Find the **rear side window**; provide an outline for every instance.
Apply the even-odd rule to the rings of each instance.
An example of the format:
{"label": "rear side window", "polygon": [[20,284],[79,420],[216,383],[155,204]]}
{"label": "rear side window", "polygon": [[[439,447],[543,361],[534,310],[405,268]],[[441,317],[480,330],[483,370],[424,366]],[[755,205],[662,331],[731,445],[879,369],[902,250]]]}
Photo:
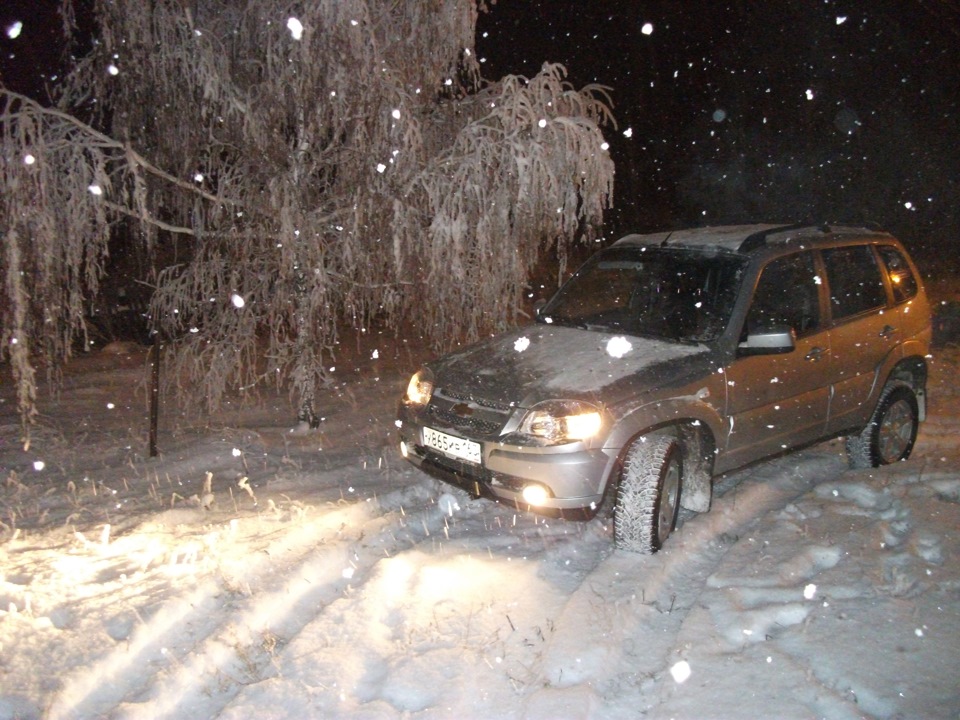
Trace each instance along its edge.
{"label": "rear side window", "polygon": [[881,274],[872,247],[868,245],[853,246],[827,249],[822,252],[827,274],[830,292],[830,303],[833,320],[837,320],[884,307],[888,301]]}
{"label": "rear side window", "polygon": [[903,302],[916,296],[918,289],[918,283],[905,257],[896,247],[886,245],[878,247],[879,254],[886,268],[890,278],[894,296],[896,302]]}

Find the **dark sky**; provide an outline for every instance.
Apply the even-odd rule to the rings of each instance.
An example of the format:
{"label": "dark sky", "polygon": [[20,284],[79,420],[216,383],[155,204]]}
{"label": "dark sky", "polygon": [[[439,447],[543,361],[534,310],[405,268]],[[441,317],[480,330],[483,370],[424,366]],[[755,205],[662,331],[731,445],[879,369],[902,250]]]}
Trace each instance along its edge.
{"label": "dark sky", "polygon": [[924,244],[960,246],[960,4],[955,0],[894,1],[886,0],[727,1],[539,2],[501,0],[481,19],[477,43],[486,76],[494,78],[509,72],[532,76],[545,60],[565,63],[576,86],[594,82],[612,86],[618,130],[607,130],[617,167],[616,205],[608,224],[611,233],[692,224],[761,220],[872,221]]}
{"label": "dark sky", "polygon": [[[500,0],[479,20],[477,48],[487,78],[510,74],[534,75],[545,60],[565,64],[572,84],[600,83],[611,87],[618,127],[606,129],[617,168],[616,204],[609,216],[608,234],[696,224],[767,220],[874,222],[894,231],[915,246],[960,248],[960,0],[733,0],[710,2],[679,0]],[[56,0],[1,0],[0,5],[0,73],[8,88],[41,95],[62,49]],[[17,18],[24,23],[19,38],[8,37],[9,26]]]}
{"label": "dark sky", "polygon": [[[57,11],[60,3],[55,0],[0,0],[0,79],[8,89],[39,99],[46,98],[46,88],[51,76],[56,76],[64,47],[61,19]],[[18,32],[13,26],[17,21],[23,25]]]}

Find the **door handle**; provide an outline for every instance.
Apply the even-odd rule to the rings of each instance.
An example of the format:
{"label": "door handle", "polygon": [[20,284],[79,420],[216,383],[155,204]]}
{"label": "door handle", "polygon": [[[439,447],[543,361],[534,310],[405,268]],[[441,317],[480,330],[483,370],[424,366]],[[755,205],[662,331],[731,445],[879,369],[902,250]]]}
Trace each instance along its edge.
{"label": "door handle", "polygon": [[806,354],[805,359],[806,360],[814,362],[819,361],[825,350],[820,347],[814,347]]}
{"label": "door handle", "polygon": [[889,325],[885,325],[879,333],[880,338],[888,338],[897,333],[897,329]]}

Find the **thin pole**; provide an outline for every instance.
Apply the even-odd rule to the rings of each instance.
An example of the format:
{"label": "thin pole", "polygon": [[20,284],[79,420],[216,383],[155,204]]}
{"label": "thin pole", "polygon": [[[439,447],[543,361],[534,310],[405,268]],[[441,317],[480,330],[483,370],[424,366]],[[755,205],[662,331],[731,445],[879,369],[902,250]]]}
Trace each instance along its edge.
{"label": "thin pole", "polygon": [[159,406],[160,364],[160,360],[162,348],[158,333],[151,351],[152,365],[152,380],[151,385],[150,408],[149,451],[149,456],[154,457],[158,456],[157,442],[158,428]]}

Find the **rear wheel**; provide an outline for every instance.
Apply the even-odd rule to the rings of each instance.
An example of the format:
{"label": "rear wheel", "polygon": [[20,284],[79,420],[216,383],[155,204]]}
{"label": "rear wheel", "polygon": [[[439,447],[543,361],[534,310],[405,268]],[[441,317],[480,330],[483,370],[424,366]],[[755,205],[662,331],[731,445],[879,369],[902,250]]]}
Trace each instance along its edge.
{"label": "rear wheel", "polygon": [[909,456],[915,442],[919,423],[919,411],[915,392],[905,383],[897,382],[887,386],[882,393],[876,409],[871,420],[859,435],[847,437],[847,448],[849,463],[852,468],[859,469],[875,467],[905,460]]}
{"label": "rear wheel", "polygon": [[614,537],[618,548],[632,552],[651,554],[660,549],[676,525],[682,482],[682,454],[679,442],[674,438],[659,436],[639,438],[629,449],[625,459],[616,501],[614,517]]}

